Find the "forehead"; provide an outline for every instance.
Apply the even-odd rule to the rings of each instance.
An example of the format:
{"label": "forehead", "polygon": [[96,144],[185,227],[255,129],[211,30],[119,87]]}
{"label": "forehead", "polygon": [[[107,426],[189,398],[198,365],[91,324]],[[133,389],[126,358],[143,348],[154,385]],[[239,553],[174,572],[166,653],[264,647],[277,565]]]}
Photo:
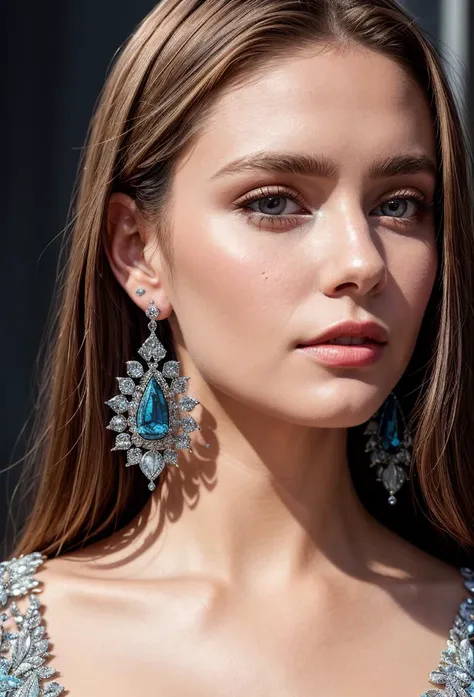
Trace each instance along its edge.
{"label": "forehead", "polygon": [[435,157],[434,131],[427,101],[421,89],[398,63],[384,55],[358,46],[341,49],[321,49],[270,62],[267,67],[223,93],[216,102],[190,158],[207,170],[217,170],[230,160],[254,151],[287,149],[319,153],[337,161],[343,167],[370,165],[372,159],[408,151]]}

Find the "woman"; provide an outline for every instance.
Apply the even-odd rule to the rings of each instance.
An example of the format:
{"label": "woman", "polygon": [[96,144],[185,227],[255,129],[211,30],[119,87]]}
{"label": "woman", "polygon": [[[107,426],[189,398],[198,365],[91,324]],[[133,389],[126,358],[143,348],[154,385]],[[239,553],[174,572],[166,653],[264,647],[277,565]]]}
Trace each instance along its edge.
{"label": "woman", "polygon": [[[3,567],[4,636],[0,683],[4,695],[70,695],[263,696],[473,696],[474,690],[472,572],[415,545],[422,515],[468,553],[473,544],[473,282],[474,252],[466,143],[438,56],[410,18],[391,0],[165,0],[153,10],[128,41],[108,78],[94,118],[82,170],[50,369],[43,394],[44,431],[34,458],[40,467],[34,505],[13,557]],[[401,520],[412,521],[408,541],[394,531]],[[356,484],[362,471],[371,484]]]}

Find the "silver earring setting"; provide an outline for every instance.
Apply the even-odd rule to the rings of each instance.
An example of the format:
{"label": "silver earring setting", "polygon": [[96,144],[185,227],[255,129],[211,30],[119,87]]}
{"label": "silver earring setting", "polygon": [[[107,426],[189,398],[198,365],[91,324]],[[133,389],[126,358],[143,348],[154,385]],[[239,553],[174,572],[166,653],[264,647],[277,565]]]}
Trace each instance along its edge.
{"label": "silver earring setting", "polygon": [[[148,487],[152,492],[156,487],[155,481],[166,465],[178,466],[178,450],[191,450],[190,433],[201,428],[189,414],[200,402],[189,396],[182,396],[186,391],[189,377],[179,375],[180,365],[178,361],[166,361],[160,371],[157,364],[165,357],[167,352],[157,337],[156,332],[159,310],[151,299],[146,314],[150,321],[148,325],[150,335],[138,351],[149,367],[146,371],[140,361],[127,361],[127,377],[117,377],[120,392],[105,403],[117,413],[111,420],[107,428],[117,433],[112,451],[122,450],[127,452],[126,466],[138,465],[149,481]],[[128,411],[128,417],[123,416]]]}
{"label": "silver earring setting", "polygon": [[[402,410],[395,394],[391,393],[384,403],[367,425],[363,435],[370,435],[365,448],[365,452],[370,452],[370,467],[377,467],[377,481],[381,482],[389,494],[388,503],[393,506],[397,501],[395,495],[401,488],[408,477],[408,468],[410,463],[412,439],[407,430]],[[401,435],[399,430],[400,424],[404,430]]]}

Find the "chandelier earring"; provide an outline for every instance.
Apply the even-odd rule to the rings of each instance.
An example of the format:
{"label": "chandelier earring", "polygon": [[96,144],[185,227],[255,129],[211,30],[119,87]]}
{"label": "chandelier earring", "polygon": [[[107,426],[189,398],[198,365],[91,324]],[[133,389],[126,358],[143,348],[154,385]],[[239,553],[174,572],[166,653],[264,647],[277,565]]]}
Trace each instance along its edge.
{"label": "chandelier earring", "polygon": [[[135,360],[127,362],[127,377],[117,377],[119,393],[105,403],[116,413],[106,428],[117,433],[112,451],[126,451],[126,466],[138,465],[149,482],[148,487],[152,492],[156,487],[155,481],[167,465],[178,466],[178,450],[191,450],[190,432],[201,429],[192,416],[188,414],[199,404],[197,400],[185,394],[189,377],[180,375],[180,362],[167,360],[159,371],[158,365],[165,356],[167,352],[156,335],[157,321],[160,312],[153,300],[150,300],[146,313],[150,335],[139,349],[138,353],[148,365],[145,369],[141,362]],[[141,288],[137,288],[136,293],[141,296],[146,292]]]}
{"label": "chandelier earring", "polygon": [[364,452],[370,452],[370,467],[376,467],[377,477],[389,494],[388,503],[394,506],[397,502],[395,495],[409,477],[409,468],[411,457],[411,451],[412,439],[407,429],[402,409],[393,391],[368,423],[363,435],[369,435]]}

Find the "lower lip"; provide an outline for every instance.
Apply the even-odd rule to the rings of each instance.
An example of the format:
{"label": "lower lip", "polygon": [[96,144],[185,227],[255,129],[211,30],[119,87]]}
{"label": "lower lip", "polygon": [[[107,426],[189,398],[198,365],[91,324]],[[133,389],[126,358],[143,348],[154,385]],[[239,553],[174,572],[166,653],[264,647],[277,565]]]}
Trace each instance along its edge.
{"label": "lower lip", "polygon": [[326,344],[320,344],[308,346],[299,346],[298,349],[302,351],[319,362],[329,365],[343,367],[351,367],[356,366],[360,367],[372,365],[381,357],[384,348],[384,344],[369,343],[358,345]]}

